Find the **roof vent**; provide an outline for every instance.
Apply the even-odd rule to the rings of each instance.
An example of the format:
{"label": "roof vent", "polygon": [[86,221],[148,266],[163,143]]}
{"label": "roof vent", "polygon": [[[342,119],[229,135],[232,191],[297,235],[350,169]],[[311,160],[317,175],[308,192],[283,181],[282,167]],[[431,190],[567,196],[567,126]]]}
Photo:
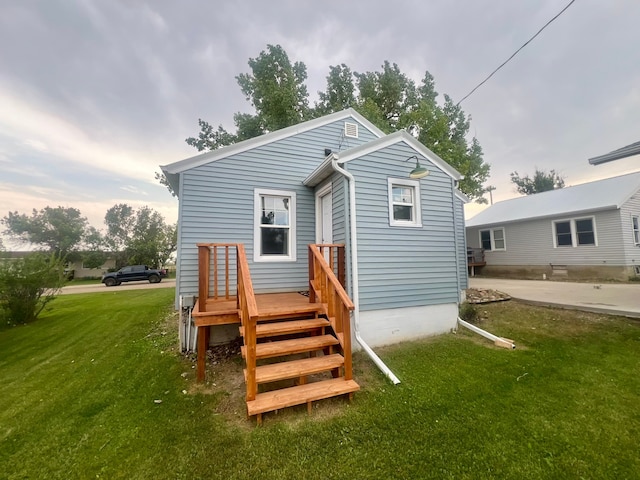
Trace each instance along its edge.
{"label": "roof vent", "polygon": [[345,122],[344,129],[344,133],[345,137],[358,138],[358,124],[349,122]]}

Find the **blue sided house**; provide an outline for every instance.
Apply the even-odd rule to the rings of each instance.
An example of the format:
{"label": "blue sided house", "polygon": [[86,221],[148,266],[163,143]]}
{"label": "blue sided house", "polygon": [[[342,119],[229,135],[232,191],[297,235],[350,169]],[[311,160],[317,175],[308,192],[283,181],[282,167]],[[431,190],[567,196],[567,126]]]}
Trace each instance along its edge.
{"label": "blue sided house", "polygon": [[353,109],[348,109],[161,167],[179,199],[178,246],[176,304],[193,304],[192,317],[197,330],[199,380],[205,377],[205,351],[210,341],[218,341],[230,334],[243,337],[248,414],[261,420],[261,413],[338,395],[351,395],[359,388],[351,372],[351,345],[364,349],[393,381],[397,380],[370,348],[448,331],[456,326],[458,306],[468,282],[463,205],[468,200],[456,187],[462,175],[403,130],[387,136]]}

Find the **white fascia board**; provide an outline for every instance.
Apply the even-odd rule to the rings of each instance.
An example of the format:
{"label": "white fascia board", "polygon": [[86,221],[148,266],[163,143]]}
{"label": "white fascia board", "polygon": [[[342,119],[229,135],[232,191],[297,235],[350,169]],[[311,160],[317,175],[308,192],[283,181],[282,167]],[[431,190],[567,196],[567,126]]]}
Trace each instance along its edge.
{"label": "white fascia board", "polygon": [[206,152],[171,164],[160,166],[165,173],[176,174],[212,162],[256,148],[279,140],[317,128],[342,119],[353,118],[360,122],[364,127],[378,137],[384,136],[383,132],[353,109],[350,108],[345,110],[331,114],[288,127],[212,151]]}
{"label": "white fascia board", "polygon": [[465,194],[459,190],[455,188],[454,192],[455,196],[466,204],[471,202],[471,199]]}
{"label": "white fascia board", "polygon": [[467,228],[491,228],[521,222],[527,222],[535,220],[556,219],[560,219],[591,215],[597,213],[604,211],[618,209],[617,205],[609,205],[593,209],[574,210],[546,215],[540,215],[522,218],[513,218],[504,220],[496,219],[483,223],[474,223],[473,220],[475,217],[465,222]]}
{"label": "white fascia board", "polygon": [[323,161],[303,182],[304,185],[310,187],[314,187],[318,185],[323,181],[330,176],[333,171],[332,160],[338,156],[333,153],[326,157]]}
{"label": "white fascia board", "polygon": [[384,137],[339,153],[339,163],[345,163],[384,148],[401,142],[405,142],[418,153],[430,161],[449,176],[455,180],[460,180],[464,178],[461,174],[433,152],[426,147],[411,135],[405,131],[398,131]]}

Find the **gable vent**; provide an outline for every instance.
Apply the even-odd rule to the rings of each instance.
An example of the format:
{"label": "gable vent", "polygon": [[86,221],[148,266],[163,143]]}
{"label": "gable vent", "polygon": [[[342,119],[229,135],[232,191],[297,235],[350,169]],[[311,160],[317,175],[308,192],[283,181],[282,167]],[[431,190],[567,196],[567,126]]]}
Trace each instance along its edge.
{"label": "gable vent", "polygon": [[345,122],[344,129],[344,133],[345,137],[358,138],[358,124],[349,122]]}

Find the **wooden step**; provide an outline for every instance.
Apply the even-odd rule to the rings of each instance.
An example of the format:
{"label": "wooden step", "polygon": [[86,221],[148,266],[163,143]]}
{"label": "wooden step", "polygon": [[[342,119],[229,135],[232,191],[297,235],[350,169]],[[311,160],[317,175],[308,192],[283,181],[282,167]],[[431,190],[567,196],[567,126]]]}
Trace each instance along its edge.
{"label": "wooden step", "polygon": [[259,307],[258,312],[258,321],[289,318],[317,314],[324,311],[324,307],[322,304],[314,303],[307,303],[307,304],[291,306],[289,305],[281,306]]}
{"label": "wooden step", "polygon": [[[321,335],[316,336],[286,340],[272,342],[260,343],[256,345],[256,358],[259,359],[289,355],[323,349],[330,346],[338,344],[338,340],[332,335]],[[242,357],[246,359],[246,346],[241,346]]]}
{"label": "wooden step", "polygon": [[342,377],[338,378],[310,383],[273,391],[257,394],[256,399],[247,402],[247,407],[248,415],[251,416],[274,410],[340,395],[356,392],[360,389],[359,385],[353,380],[346,380]]}
{"label": "wooden step", "polygon": [[[330,326],[329,321],[323,318],[312,318],[312,319],[266,323],[258,324],[256,327],[256,337],[258,338],[291,334],[309,331],[316,329]],[[241,337],[244,336],[244,327],[239,327]]]}
{"label": "wooden step", "polygon": [[[301,359],[260,366],[256,367],[256,380],[258,384],[273,382],[281,380],[296,378],[328,371],[342,367],[344,363],[344,358],[339,353],[330,355]],[[246,381],[246,368],[244,371]]]}

